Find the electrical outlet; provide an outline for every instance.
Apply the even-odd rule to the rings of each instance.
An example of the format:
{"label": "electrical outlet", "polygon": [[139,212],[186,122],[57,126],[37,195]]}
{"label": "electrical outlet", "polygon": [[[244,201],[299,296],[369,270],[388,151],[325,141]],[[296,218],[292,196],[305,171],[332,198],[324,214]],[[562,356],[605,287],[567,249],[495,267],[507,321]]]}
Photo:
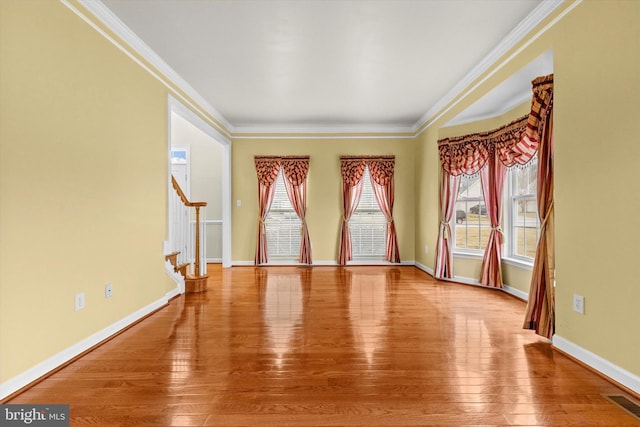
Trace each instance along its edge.
{"label": "electrical outlet", "polygon": [[112,297],[112,285],[109,281],[109,283],[105,284],[105,298],[107,298],[107,299]]}
{"label": "electrical outlet", "polygon": [[84,308],[85,304],[85,294],[82,292],[75,295],[75,311],[78,311]]}
{"label": "electrical outlet", "polygon": [[428,253],[429,249],[428,245],[425,245],[425,254]]}
{"label": "electrical outlet", "polygon": [[237,201],[236,199],[236,205],[237,207],[241,207],[242,202],[241,201],[239,198]]}
{"label": "electrical outlet", "polygon": [[580,295],[574,293],[573,298],[573,310],[578,313],[583,314],[584,314],[584,297]]}

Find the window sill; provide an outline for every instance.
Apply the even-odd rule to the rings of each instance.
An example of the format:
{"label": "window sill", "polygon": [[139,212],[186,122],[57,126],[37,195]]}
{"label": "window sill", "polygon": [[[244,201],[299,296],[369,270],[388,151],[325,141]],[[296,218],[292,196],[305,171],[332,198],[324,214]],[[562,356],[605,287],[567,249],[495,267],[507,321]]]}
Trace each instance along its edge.
{"label": "window sill", "polygon": [[512,258],[502,258],[502,262],[509,265],[520,268],[528,270],[532,270],[533,266],[533,262],[526,261],[518,259]]}
{"label": "window sill", "polygon": [[[515,267],[524,269],[528,270],[532,270],[534,263],[514,258],[502,258],[502,262]],[[468,259],[478,260],[482,260],[484,253],[455,251],[454,250],[453,255],[455,258]]]}
{"label": "window sill", "polygon": [[467,252],[457,251],[453,250],[453,256],[457,258],[472,259],[480,260],[484,257],[484,252]]}

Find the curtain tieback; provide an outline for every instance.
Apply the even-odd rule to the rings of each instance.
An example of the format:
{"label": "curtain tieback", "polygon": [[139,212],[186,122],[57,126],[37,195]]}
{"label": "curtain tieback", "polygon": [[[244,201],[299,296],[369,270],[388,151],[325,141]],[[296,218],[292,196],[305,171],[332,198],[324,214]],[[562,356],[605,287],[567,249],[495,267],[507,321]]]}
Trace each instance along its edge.
{"label": "curtain tieback", "polygon": [[261,235],[265,235],[266,237],[266,226],[264,221],[261,217],[259,220],[259,224],[260,230]]}
{"label": "curtain tieback", "polygon": [[504,232],[502,230],[500,226],[496,226],[498,227],[491,227],[491,230],[497,232],[500,236],[501,239],[504,238]]}
{"label": "curtain tieback", "polygon": [[444,240],[447,240],[448,238],[448,234],[444,232],[447,228],[450,228],[450,226],[449,222],[443,220],[440,223],[441,228],[442,226],[442,236]]}

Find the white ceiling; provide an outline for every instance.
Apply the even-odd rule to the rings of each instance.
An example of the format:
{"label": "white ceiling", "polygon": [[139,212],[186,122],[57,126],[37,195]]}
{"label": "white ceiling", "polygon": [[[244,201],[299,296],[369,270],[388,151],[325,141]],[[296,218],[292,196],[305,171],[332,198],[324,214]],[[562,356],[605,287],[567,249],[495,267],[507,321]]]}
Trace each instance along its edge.
{"label": "white ceiling", "polygon": [[109,9],[229,122],[236,131],[251,130],[321,128],[412,128],[441,102],[500,44],[540,4],[541,0],[246,0],[101,0]]}

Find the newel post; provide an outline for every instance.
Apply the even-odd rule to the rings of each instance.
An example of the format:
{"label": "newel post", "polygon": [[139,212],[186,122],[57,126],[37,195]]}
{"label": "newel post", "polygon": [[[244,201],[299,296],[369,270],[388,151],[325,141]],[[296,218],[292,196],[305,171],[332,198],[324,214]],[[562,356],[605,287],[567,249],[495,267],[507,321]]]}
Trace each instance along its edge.
{"label": "newel post", "polygon": [[200,206],[196,204],[195,209],[195,216],[196,220],[195,229],[195,256],[194,275],[200,275]]}

